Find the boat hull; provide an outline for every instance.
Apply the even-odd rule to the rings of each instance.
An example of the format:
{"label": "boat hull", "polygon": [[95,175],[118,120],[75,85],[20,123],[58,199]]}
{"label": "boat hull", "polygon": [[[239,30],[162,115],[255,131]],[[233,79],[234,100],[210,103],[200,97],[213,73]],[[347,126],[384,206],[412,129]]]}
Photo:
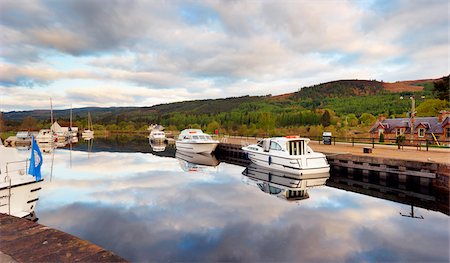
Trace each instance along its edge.
{"label": "boat hull", "polygon": [[266,168],[284,172],[293,175],[306,179],[308,178],[308,175],[312,175],[320,173],[326,173],[330,171],[330,167],[326,160],[326,156],[322,154],[316,153],[311,156],[288,157],[272,155],[266,153],[260,152],[256,152],[248,150],[243,148],[251,162],[259,166]]}
{"label": "boat hull", "polygon": [[218,144],[218,142],[199,142],[195,143],[189,142],[176,141],[176,146],[177,150],[186,152],[195,153],[209,153],[213,152],[216,148]]}
{"label": "boat hull", "polygon": [[36,181],[32,177],[31,180],[24,182],[16,183],[12,184],[10,189],[8,183],[4,183],[0,184],[0,213],[9,214],[18,217],[25,217],[33,213],[36,206],[41,188],[44,180]]}

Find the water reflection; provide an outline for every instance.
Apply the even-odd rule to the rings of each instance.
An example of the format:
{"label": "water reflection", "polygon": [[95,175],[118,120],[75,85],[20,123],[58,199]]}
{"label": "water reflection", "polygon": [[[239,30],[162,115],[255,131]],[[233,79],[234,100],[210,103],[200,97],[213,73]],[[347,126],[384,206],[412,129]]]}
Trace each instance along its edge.
{"label": "water reflection", "polygon": [[[105,139],[97,138],[89,159],[85,142],[74,145],[73,151],[58,149],[54,152],[53,181],[46,180],[41,194],[37,212],[39,222],[88,240],[113,251],[131,261],[306,261],[310,262],[329,261],[435,261],[448,262],[449,235],[448,231],[449,217],[444,214],[416,207],[415,212],[423,216],[425,220],[413,220],[399,215],[399,211],[409,211],[409,205],[376,198],[354,191],[353,184],[344,189],[344,181],[333,180],[333,175],[326,181],[326,186],[310,188],[311,184],[305,183],[309,198],[301,200],[301,206],[294,205],[283,198],[275,198],[253,186],[241,182],[244,176],[282,188],[296,188],[290,183],[283,185],[282,179],[250,171],[244,167],[221,162],[216,165],[214,171],[208,169],[202,174],[186,172],[180,168],[179,159],[173,158],[175,151],[171,146],[162,152],[153,152],[146,138],[128,141],[122,138]],[[46,177],[51,175],[47,164],[43,172]],[[51,156],[45,155],[46,163]],[[241,174],[246,169],[248,175]]]}
{"label": "water reflection", "polygon": [[218,169],[214,169],[219,165],[220,161],[213,155],[204,153],[205,154],[192,153],[180,151],[176,151],[176,155],[174,156],[178,159],[181,169],[186,172],[191,172],[195,171],[196,172],[215,171]]}
{"label": "water reflection", "polygon": [[309,198],[308,188],[325,185],[326,180],[330,177],[329,173],[310,174],[306,180],[296,179],[296,175],[292,175],[258,166],[254,164],[251,164],[242,172],[243,176],[242,181],[247,184],[256,186],[262,191],[270,195],[273,195],[287,201],[297,201]]}
{"label": "water reflection", "polygon": [[154,152],[160,152],[165,151],[166,147],[166,143],[164,141],[160,141],[156,140],[155,141],[150,138],[149,139],[149,143],[151,147]]}

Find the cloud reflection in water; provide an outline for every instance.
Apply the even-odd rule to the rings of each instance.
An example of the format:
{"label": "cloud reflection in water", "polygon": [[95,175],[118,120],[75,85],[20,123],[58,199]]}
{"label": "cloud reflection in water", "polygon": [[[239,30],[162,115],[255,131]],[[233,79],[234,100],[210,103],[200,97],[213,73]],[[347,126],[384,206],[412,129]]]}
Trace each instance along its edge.
{"label": "cloud reflection in water", "polygon": [[88,159],[85,152],[72,152],[72,169],[67,165],[69,152],[61,151],[55,154],[54,176],[52,181],[47,180],[37,208],[40,223],[54,227],[88,240],[113,251],[131,261],[340,261],[448,261],[449,234],[447,228],[449,221],[448,217],[436,212],[419,210],[426,220],[414,220],[401,217],[398,212],[410,209],[404,205],[327,187],[309,189],[310,198],[296,203],[290,203],[269,195],[254,187],[241,183],[243,167],[221,163],[218,172],[205,173],[185,172],[180,168],[177,159],[160,157],[149,154],[133,153],[96,153]]}

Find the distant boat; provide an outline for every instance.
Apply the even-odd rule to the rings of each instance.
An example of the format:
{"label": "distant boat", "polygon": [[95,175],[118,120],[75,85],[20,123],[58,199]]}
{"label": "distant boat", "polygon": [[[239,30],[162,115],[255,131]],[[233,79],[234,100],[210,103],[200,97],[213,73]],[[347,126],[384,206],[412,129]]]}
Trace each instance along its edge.
{"label": "distant boat", "polygon": [[94,132],[92,126],[92,122],[90,112],[88,112],[88,121],[87,126],[82,133],[82,137],[85,139],[92,139],[94,136]]}
{"label": "distant boat", "polygon": [[184,129],[180,134],[176,142],[176,146],[177,150],[186,152],[199,153],[210,153],[214,151],[219,143],[219,141],[212,139],[210,135],[204,133],[199,129]]}
{"label": "distant boat", "polygon": [[36,137],[36,141],[40,144],[51,144],[55,142],[57,137],[55,133],[51,130],[49,129],[41,129]]}
{"label": "distant boat", "polygon": [[19,131],[18,133],[17,131],[16,138],[19,140],[31,140],[31,134],[32,136],[31,132],[27,131]]}
{"label": "distant boat", "polygon": [[321,173],[329,172],[330,167],[324,154],[314,152],[308,145],[310,139],[297,136],[288,136],[284,137],[278,137],[262,139],[256,144],[246,146],[241,148],[247,155],[250,160],[257,165],[271,169],[297,174],[300,178],[304,177],[308,174]]}
{"label": "distant boat", "polygon": [[18,153],[16,149],[4,147],[0,140],[0,172],[1,176],[0,185],[0,213],[9,214],[18,217],[25,217],[31,215],[34,211],[42,185],[43,179],[36,180],[32,175],[28,174],[28,170],[30,162],[26,159],[24,160]]}
{"label": "distant boat", "polygon": [[165,133],[162,131],[155,129],[153,129],[150,133],[149,138],[154,142],[164,142],[166,140]]}

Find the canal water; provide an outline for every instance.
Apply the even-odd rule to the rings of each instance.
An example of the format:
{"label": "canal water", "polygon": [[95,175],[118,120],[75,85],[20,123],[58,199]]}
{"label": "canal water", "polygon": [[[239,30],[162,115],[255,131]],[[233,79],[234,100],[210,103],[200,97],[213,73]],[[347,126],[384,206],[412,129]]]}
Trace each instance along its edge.
{"label": "canal water", "polygon": [[[335,183],[307,188],[298,198],[288,198],[280,192],[279,184],[272,184],[245,175],[246,168],[217,157],[206,158],[200,162],[214,166],[194,164],[182,159],[174,157],[175,149],[171,147],[154,151],[145,138],[113,137],[109,139],[96,138],[92,143],[81,142],[65,149],[56,149],[53,154],[45,154],[43,170],[45,182],[35,211],[40,223],[90,241],[121,256],[130,261],[240,261],[341,262],[345,261],[368,262],[405,262],[409,261],[432,262],[449,262],[449,228],[448,203],[441,208],[433,202],[434,195],[426,191],[415,194],[417,205],[406,202],[409,195],[407,189],[401,189],[399,194],[392,195],[386,190],[386,198],[371,188]],[[421,203],[420,198],[429,200]]]}

